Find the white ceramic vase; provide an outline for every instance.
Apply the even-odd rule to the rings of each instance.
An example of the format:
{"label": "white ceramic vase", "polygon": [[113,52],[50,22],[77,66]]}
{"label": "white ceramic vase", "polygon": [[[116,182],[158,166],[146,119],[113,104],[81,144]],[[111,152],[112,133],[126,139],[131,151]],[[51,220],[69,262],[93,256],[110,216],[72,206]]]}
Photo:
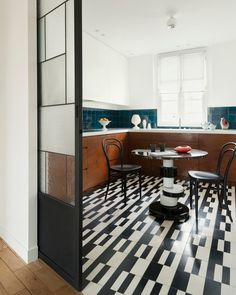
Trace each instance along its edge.
{"label": "white ceramic vase", "polygon": [[131,123],[134,125],[133,129],[141,129],[138,127],[138,123],[139,125],[141,123],[141,119],[139,115],[138,114],[134,114],[131,119]]}
{"label": "white ceramic vase", "polygon": [[227,130],[229,127],[229,123],[226,119],[222,117],[220,121],[221,128],[224,130]]}

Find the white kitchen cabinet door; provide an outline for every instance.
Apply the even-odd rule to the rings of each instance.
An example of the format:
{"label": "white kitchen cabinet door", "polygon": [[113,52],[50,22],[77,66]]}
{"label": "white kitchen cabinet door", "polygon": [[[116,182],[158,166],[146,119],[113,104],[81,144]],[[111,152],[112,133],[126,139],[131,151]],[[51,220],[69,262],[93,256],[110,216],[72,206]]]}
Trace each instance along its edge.
{"label": "white kitchen cabinet door", "polygon": [[127,59],[122,55],[86,33],[83,33],[83,100],[89,100],[98,101],[106,103],[122,105],[128,105],[128,66]]}
{"label": "white kitchen cabinet door", "polygon": [[129,101],[128,100],[128,67],[126,58],[124,56],[113,50],[110,50],[109,55],[109,91],[110,95],[109,99],[111,103],[115,104],[124,105],[128,105]]}
{"label": "white kitchen cabinet door", "polygon": [[88,34],[84,33],[83,36],[83,100],[91,100],[105,102],[109,99],[108,68],[108,62],[109,62],[108,58],[109,48],[100,42],[88,35]]}

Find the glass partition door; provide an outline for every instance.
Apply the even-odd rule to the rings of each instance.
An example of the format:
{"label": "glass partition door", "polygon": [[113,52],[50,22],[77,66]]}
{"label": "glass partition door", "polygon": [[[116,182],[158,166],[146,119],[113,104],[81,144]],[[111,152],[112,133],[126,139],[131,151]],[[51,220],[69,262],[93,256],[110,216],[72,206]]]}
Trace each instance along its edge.
{"label": "glass partition door", "polygon": [[[81,185],[80,176],[80,126],[79,111],[82,91],[80,87],[80,72],[81,64],[77,62],[78,83],[75,87],[75,20],[78,25],[76,32],[80,30],[80,1],[68,0],[39,0],[38,19],[38,44],[39,52],[38,56],[39,76],[39,180],[38,222],[39,256],[73,285],[77,288],[81,288],[81,224],[81,216],[82,212],[80,198]],[[77,61],[81,59],[80,50],[78,51]],[[77,42],[77,47],[82,46]]]}

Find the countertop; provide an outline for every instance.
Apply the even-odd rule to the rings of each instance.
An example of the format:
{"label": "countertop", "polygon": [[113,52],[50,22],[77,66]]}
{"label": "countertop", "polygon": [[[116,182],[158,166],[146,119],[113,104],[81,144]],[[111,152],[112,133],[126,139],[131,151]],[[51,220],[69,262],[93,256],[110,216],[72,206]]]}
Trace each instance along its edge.
{"label": "countertop", "polygon": [[83,132],[83,137],[93,136],[104,135],[112,134],[121,133],[129,132],[131,130],[129,129],[109,129],[106,131],[100,130],[85,132]]}
{"label": "countertop", "polygon": [[225,130],[217,129],[213,130],[195,129],[177,129],[165,128],[145,129],[140,129],[136,130],[131,128],[127,129],[109,129],[106,131],[99,130],[88,132],[83,132],[83,136],[85,137],[90,136],[105,135],[112,134],[129,132],[148,133],[187,133],[206,134],[236,134],[236,130],[234,129]]}

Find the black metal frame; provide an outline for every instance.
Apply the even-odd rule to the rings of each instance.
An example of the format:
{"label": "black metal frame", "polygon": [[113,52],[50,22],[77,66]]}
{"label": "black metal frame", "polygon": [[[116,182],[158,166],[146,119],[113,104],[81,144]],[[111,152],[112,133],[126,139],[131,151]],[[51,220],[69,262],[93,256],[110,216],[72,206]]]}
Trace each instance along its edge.
{"label": "black metal frame", "polygon": [[83,245],[82,244],[83,222],[83,192],[82,169],[82,105],[83,85],[82,56],[82,0],[74,0],[74,17],[75,23],[74,27],[75,45],[75,192],[76,224],[77,238],[78,254],[76,258],[77,262],[77,273],[78,277],[76,283],[76,288],[81,291],[83,287],[82,256]]}
{"label": "black metal frame", "polygon": [[[69,205],[46,194],[40,192],[38,187],[38,233],[39,257],[47,263],[74,287],[78,290],[82,290],[82,203],[82,114],[82,0],[74,0],[74,12],[75,66],[75,155],[75,206]],[[41,71],[39,65],[38,70],[38,128],[40,128],[40,118],[39,113],[40,107],[51,107],[40,105],[41,95]],[[58,255],[63,247],[68,250],[68,255]],[[60,6],[65,5],[65,12],[67,0],[43,16],[44,17]],[[56,213],[60,214],[61,220],[55,219]],[[65,95],[65,105],[72,104],[67,102],[67,95]],[[42,151],[38,151],[38,166],[40,170],[39,153]],[[57,245],[54,243],[60,239],[62,244]],[[65,94],[67,94],[67,85],[65,80]],[[40,147],[40,136],[38,131],[38,142]],[[66,55],[66,39],[65,42],[65,51],[62,55]],[[41,178],[38,172],[38,184]],[[68,221],[65,227],[63,220]],[[62,105],[58,103],[56,106]],[[65,67],[65,74],[67,69]],[[71,230],[67,231],[69,227]]]}

